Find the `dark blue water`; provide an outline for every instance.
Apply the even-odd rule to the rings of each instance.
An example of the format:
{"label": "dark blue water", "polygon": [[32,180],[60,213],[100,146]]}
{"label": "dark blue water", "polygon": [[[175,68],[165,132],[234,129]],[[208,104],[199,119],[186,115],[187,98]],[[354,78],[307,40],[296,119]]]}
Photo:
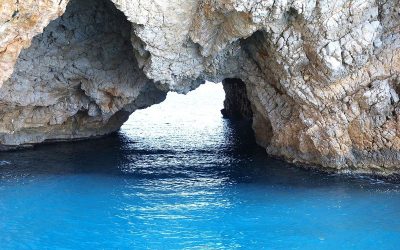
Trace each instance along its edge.
{"label": "dark blue water", "polygon": [[135,113],[118,133],[105,138],[87,141],[43,145],[31,150],[4,153],[0,153],[0,249],[245,249],[400,249],[400,187],[396,183],[370,178],[359,178],[321,174],[303,170],[277,160],[269,159],[261,148],[256,146],[249,125],[245,122],[234,122],[222,119],[219,112],[222,106],[223,94],[221,85],[205,85],[185,96],[170,94],[165,103]]}

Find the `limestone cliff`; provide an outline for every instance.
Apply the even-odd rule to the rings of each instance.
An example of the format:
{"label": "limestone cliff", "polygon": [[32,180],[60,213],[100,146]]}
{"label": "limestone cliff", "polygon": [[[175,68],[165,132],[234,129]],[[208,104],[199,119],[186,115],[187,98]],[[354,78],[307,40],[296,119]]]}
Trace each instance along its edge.
{"label": "limestone cliff", "polygon": [[[268,153],[327,170],[387,174],[400,172],[400,111],[399,107],[400,71],[400,1],[360,0],[276,0],[272,1],[230,0],[112,0],[28,1],[14,1],[2,0],[0,10],[0,106],[0,140],[3,145],[14,146],[54,139],[71,139],[105,134],[117,129],[132,111],[163,100],[167,91],[189,92],[206,80],[218,82],[228,78],[241,79],[245,84],[253,115],[253,127],[259,144],[265,147]],[[44,32],[31,39],[45,27]]]}

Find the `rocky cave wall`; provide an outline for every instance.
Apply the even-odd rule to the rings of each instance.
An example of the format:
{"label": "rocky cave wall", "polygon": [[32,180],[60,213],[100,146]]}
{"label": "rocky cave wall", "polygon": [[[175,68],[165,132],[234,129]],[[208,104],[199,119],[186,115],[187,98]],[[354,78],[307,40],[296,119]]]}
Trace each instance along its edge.
{"label": "rocky cave wall", "polygon": [[22,50],[15,64],[13,73],[2,85],[0,93],[1,107],[0,142],[10,147],[41,142],[47,140],[64,140],[103,135],[117,130],[135,109],[142,108],[164,100],[166,93],[157,89],[152,81],[148,79],[138,67],[130,40],[130,34],[131,26],[122,13],[108,0],[71,0],[64,14],[49,24],[42,33],[33,39],[29,48]]}
{"label": "rocky cave wall", "polygon": [[253,118],[253,112],[252,114],[251,104],[248,98],[245,84],[242,80],[234,78],[227,78],[222,81],[223,87],[225,94],[224,107],[221,111],[222,115],[226,118],[237,119],[244,119],[249,120]]}
{"label": "rocky cave wall", "polygon": [[[0,140],[3,145],[19,145],[53,139],[71,139],[105,134],[118,128],[131,112],[163,100],[167,91],[187,92],[194,89],[206,80],[218,82],[228,78],[240,79],[244,82],[253,117],[253,127],[258,143],[266,148],[268,153],[283,157],[290,161],[309,164],[319,169],[346,172],[389,174],[400,172],[399,74],[400,68],[400,1],[360,0],[287,0],[264,1],[236,0],[154,0],[150,1],[130,0],[111,0],[120,11],[116,11],[110,0],[98,1],[71,0],[65,13],[63,13],[68,1],[40,1],[36,6],[30,0],[17,2],[6,0],[0,11],[0,81],[3,85],[0,90]],[[32,40],[32,44],[17,57],[21,49],[28,46],[32,37],[57,16],[61,16]]]}

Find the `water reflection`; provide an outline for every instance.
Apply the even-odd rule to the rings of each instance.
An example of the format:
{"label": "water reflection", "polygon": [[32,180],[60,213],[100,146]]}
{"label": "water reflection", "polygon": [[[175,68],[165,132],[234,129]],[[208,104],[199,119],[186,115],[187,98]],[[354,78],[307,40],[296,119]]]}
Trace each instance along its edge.
{"label": "water reflection", "polygon": [[187,248],[233,249],[238,248],[352,248],[375,249],[394,248],[400,244],[400,196],[398,184],[372,178],[361,178],[321,174],[300,169],[280,161],[268,158],[263,149],[256,146],[249,123],[223,120],[219,112],[222,107],[223,93],[220,85],[206,85],[186,96],[171,94],[165,103],[135,113],[119,132],[104,138],[77,142],[42,145],[30,150],[0,153],[0,249],[31,248],[148,248],[152,249]]}

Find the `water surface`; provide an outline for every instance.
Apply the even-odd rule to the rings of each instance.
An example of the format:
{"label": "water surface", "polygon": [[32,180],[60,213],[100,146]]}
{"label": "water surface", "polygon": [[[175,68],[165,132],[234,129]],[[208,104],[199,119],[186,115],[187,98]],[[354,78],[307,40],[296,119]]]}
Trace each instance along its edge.
{"label": "water surface", "polygon": [[245,249],[400,249],[400,188],[398,184],[371,178],[359,178],[321,174],[299,169],[281,161],[268,158],[263,150],[255,145],[251,129],[248,123],[221,119],[220,111],[224,95],[221,85],[207,84],[185,96],[170,93],[164,103],[134,113],[119,132],[105,138],[78,142],[41,145],[32,150],[0,153],[0,249]]}

